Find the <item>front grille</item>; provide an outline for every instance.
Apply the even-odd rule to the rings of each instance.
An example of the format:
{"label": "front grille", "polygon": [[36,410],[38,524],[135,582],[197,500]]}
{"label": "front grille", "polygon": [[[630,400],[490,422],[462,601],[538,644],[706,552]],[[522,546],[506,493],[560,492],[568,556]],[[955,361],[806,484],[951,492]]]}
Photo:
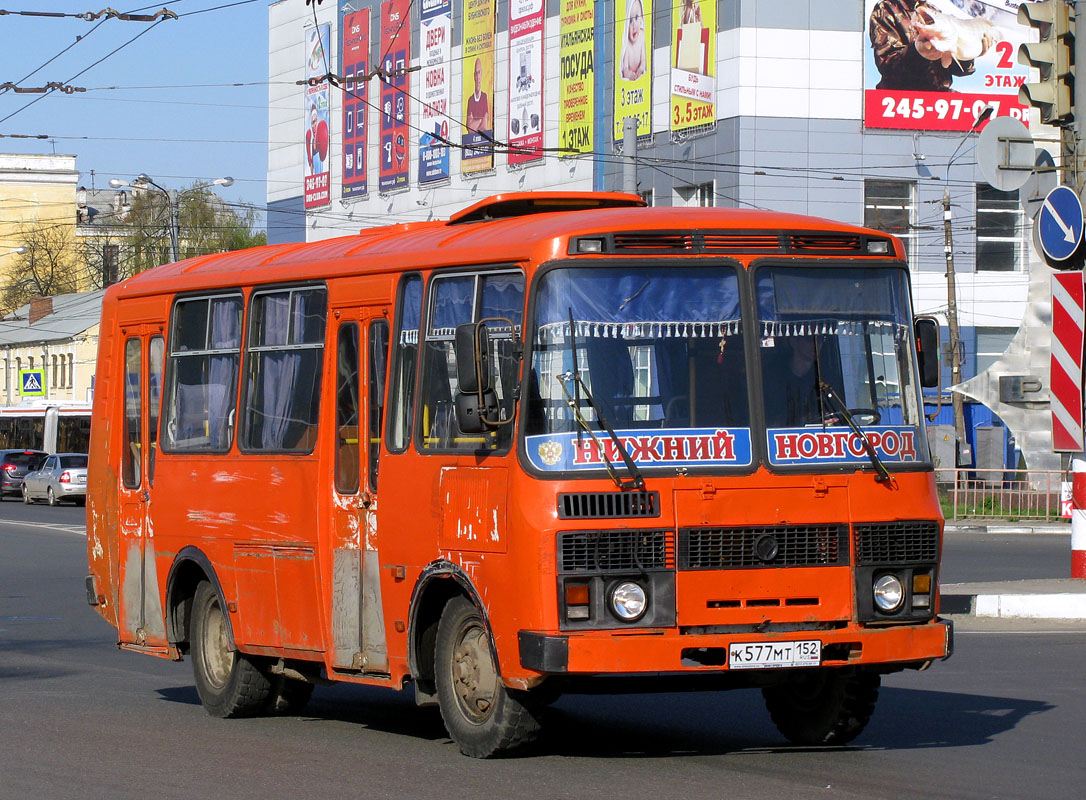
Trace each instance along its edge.
{"label": "front grille", "polygon": [[867,523],[854,525],[857,563],[862,566],[904,563],[933,563],[939,560],[939,534],[938,523],[934,521],[902,521],[901,522]]}
{"label": "front grille", "polygon": [[683,529],[679,531],[678,559],[680,569],[690,570],[774,567],[833,566],[848,564],[848,527],[840,524],[776,526],[727,528]]}
{"label": "front grille", "polygon": [[608,572],[670,568],[674,565],[673,544],[672,538],[669,531],[588,531],[582,532],[564,532],[559,535],[558,550],[559,572]]}
{"label": "front grille", "polygon": [[658,492],[639,492],[594,492],[560,493],[558,497],[558,514],[560,519],[604,519],[658,517],[660,513]]}

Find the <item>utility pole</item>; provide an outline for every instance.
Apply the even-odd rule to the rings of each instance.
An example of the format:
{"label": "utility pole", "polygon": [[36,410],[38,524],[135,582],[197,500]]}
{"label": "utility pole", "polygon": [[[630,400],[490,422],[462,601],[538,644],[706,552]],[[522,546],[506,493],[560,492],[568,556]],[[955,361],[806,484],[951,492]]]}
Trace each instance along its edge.
{"label": "utility pole", "polygon": [[624,157],[623,176],[623,191],[633,194],[637,194],[636,158],[638,123],[637,117],[625,117],[623,124],[623,153]]}
{"label": "utility pole", "polygon": [[[951,385],[955,386],[961,383],[961,351],[956,298],[956,280],[954,262],[951,205],[948,186],[944,186],[943,207],[946,271],[948,307],[947,319],[950,343]],[[956,466],[964,466],[973,463],[965,432],[963,395],[959,392],[952,389],[952,408],[955,432],[956,451]]]}
{"label": "utility pole", "polygon": [[[951,202],[949,192],[949,180],[951,168],[963,144],[976,129],[993,115],[994,108],[989,104],[978,115],[969,129],[958,143],[948,162],[944,184],[943,206],[944,238],[948,306],[947,317],[951,366],[951,385],[956,386],[962,382],[962,355],[956,298],[956,277],[954,261]],[[973,463],[972,453],[965,432],[963,395],[952,388],[951,392],[956,446],[956,467],[969,466]]]}
{"label": "utility pole", "polygon": [[177,189],[170,189],[165,192],[168,204],[169,224],[169,230],[170,236],[172,261],[176,262],[180,260],[179,247],[179,195]]}

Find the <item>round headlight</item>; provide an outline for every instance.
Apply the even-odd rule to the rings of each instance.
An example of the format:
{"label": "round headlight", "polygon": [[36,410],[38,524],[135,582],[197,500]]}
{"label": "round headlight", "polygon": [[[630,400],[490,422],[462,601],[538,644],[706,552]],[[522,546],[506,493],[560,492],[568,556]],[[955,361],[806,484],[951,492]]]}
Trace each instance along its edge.
{"label": "round headlight", "polygon": [[902,605],[905,595],[904,588],[899,578],[893,575],[884,575],[875,581],[873,588],[874,601],[880,611],[888,613],[895,611]]}
{"label": "round headlight", "polygon": [[647,607],[647,598],[644,589],[637,583],[630,581],[625,581],[618,584],[610,591],[610,605],[616,616],[625,621],[631,622],[637,620],[644,614]]}

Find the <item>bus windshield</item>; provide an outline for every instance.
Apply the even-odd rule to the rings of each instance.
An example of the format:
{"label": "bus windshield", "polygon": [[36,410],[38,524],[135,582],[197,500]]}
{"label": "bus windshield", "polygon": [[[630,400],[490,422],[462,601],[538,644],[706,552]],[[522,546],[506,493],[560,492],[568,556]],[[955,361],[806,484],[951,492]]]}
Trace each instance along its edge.
{"label": "bus windshield", "polygon": [[627,266],[594,268],[554,268],[540,278],[536,296],[530,368],[525,391],[525,444],[528,461],[540,471],[571,471],[599,469],[608,461],[621,462],[617,441],[603,433],[601,414],[638,466],[745,466],[751,464],[751,437],[738,275],[733,267]]}
{"label": "bus windshield", "polygon": [[895,463],[928,460],[912,355],[910,313],[907,277],[904,271],[881,268],[826,268],[770,266],[758,269],[755,276],[759,342],[769,461],[773,465],[867,462],[868,454],[850,422],[863,429],[881,461]]}

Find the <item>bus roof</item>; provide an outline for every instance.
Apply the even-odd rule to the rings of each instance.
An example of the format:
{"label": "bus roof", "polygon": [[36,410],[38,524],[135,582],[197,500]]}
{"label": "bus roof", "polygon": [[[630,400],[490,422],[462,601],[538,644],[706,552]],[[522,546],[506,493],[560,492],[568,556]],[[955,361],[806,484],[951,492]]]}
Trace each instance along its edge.
{"label": "bus roof", "polygon": [[[718,234],[744,233],[730,250],[726,247],[706,254],[748,254],[769,255],[784,252],[772,243],[772,236],[753,237],[748,234],[805,233],[894,240],[886,257],[903,258],[903,246],[887,233],[813,217],[752,209],[681,207],[647,207],[637,195],[596,192],[528,192],[496,195],[454,214],[449,220],[403,223],[364,229],[357,234],[317,242],[273,245],[191,258],[138,274],[115,287],[120,297],[305,279],[310,266],[313,278],[447,266],[516,262],[534,258],[540,260],[563,257],[570,238],[628,233],[669,233],[672,238],[702,232]],[[666,243],[647,243],[640,253],[672,254]],[[638,247],[629,247],[626,252],[635,255]],[[828,254],[809,247],[811,254]],[[804,252],[803,246],[788,252]]]}

